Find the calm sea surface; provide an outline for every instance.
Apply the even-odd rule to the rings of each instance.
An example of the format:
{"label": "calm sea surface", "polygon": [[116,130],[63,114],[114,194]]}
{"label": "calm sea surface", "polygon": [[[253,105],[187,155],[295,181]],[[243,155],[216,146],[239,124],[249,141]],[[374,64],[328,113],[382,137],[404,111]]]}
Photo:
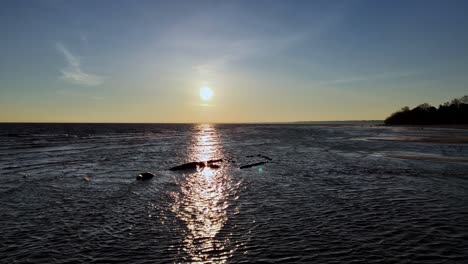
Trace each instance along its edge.
{"label": "calm sea surface", "polygon": [[[83,124],[0,124],[0,263],[257,263],[468,263],[468,144],[436,142],[426,139],[432,137],[463,138],[468,136],[468,130],[384,128],[354,125],[232,125]],[[205,161],[219,158],[232,161],[219,163],[220,167],[178,172],[167,169],[189,161]],[[138,173],[148,171],[156,175],[152,180],[142,182],[134,180]],[[239,166],[268,160],[258,154],[269,157],[273,160],[263,165],[241,170]]]}

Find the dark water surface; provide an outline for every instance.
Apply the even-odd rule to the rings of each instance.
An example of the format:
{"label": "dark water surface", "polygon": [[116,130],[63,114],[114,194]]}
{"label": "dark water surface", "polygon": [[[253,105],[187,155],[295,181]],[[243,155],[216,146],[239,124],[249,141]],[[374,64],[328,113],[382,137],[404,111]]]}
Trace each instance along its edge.
{"label": "dark water surface", "polygon": [[[0,263],[163,263],[248,263],[257,262],[280,263],[296,262],[313,263],[468,263],[468,163],[439,161],[437,157],[455,157],[458,162],[468,157],[468,144],[387,140],[405,136],[430,136],[467,137],[467,130],[384,128],[380,127],[305,125],[222,125],[0,124]],[[167,171],[171,167],[188,161],[204,161],[215,158],[232,159],[237,162],[222,162],[221,168],[182,172]],[[272,162],[240,171],[239,166],[266,160],[256,154],[272,157]],[[157,176],[149,181],[141,182],[134,180],[137,173],[146,171],[153,172]],[[435,156],[429,160],[396,158],[400,156]]]}

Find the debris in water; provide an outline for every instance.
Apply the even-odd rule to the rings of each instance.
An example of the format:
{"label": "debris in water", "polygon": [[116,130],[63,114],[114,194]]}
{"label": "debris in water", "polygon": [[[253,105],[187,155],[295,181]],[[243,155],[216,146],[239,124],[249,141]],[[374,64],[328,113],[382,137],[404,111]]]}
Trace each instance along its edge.
{"label": "debris in water", "polygon": [[154,174],[147,172],[142,172],[144,173],[140,173],[136,178],[138,180],[148,180],[154,177]]}
{"label": "debris in water", "polygon": [[205,163],[203,162],[191,162],[187,163],[170,168],[169,170],[173,171],[186,170],[195,170],[199,167],[203,168],[205,167]]}
{"label": "debris in water", "polygon": [[267,163],[269,162],[257,162],[259,163],[255,163],[241,166],[240,169],[244,169],[249,168],[256,166],[262,165]]}

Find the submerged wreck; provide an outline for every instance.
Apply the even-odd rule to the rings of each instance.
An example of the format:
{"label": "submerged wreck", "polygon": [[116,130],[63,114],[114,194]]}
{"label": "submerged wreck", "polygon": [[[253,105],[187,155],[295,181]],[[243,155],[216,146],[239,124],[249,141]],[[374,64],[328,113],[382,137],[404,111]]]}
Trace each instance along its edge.
{"label": "submerged wreck", "polygon": [[215,164],[218,163],[225,161],[222,159],[212,159],[214,160],[209,160],[205,162],[201,161],[190,162],[173,167],[168,170],[172,171],[191,170],[196,170],[200,168],[202,169],[206,167],[209,167],[215,169],[220,168],[220,165]]}
{"label": "submerged wreck", "polygon": [[[236,161],[232,159],[211,159],[213,160],[203,161],[198,161],[190,162],[179,165],[176,166],[169,169],[171,171],[175,171],[194,170],[203,169],[207,167],[213,169],[217,169],[221,167],[220,163],[224,162],[225,161],[229,163],[235,163]],[[245,169],[266,164],[273,160],[273,159],[267,156],[260,154],[256,154],[258,155],[249,155],[245,157],[250,158],[261,158],[265,160],[265,161],[258,162],[245,165],[238,167],[241,169]]]}
{"label": "submerged wreck", "polygon": [[188,163],[182,164],[171,168],[168,170],[172,171],[189,170],[195,170],[199,168],[203,168],[206,166],[204,162],[190,162]]}

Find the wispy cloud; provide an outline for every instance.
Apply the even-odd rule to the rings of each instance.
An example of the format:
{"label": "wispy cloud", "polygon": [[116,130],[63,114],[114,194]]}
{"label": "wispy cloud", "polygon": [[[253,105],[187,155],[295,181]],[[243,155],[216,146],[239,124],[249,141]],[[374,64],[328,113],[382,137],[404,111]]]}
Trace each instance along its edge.
{"label": "wispy cloud", "polygon": [[301,41],[307,37],[307,34],[301,33],[294,34],[273,37],[269,36],[247,39],[241,39],[233,41],[229,40],[219,40],[216,46],[224,48],[218,50],[221,55],[210,58],[194,66],[193,69],[200,75],[204,76],[212,74],[232,63],[247,59],[267,57],[280,52]]}
{"label": "wispy cloud", "polygon": [[321,81],[316,82],[316,84],[325,85],[336,85],[353,83],[373,81],[391,80],[408,78],[421,75],[424,72],[415,70],[410,70],[408,71],[388,72],[384,73],[367,75],[356,76],[347,78],[327,80]]}
{"label": "wispy cloud", "polygon": [[[177,54],[184,53],[186,58],[196,58],[192,62],[192,68],[197,75],[208,78],[222,72],[227,68],[246,60],[259,60],[279,54],[307,42],[313,42],[326,32],[338,24],[342,18],[342,9],[336,9],[314,18],[308,28],[299,28],[292,30],[284,30],[280,24],[278,26],[281,30],[273,32],[258,29],[269,28],[279,22],[269,19],[259,20],[252,14],[242,15],[244,19],[256,21],[253,28],[249,29],[236,26],[239,17],[225,19],[215,12],[199,14],[185,19],[167,30],[161,40],[162,47],[170,51],[175,49]],[[220,24],[216,21],[228,21]]]}
{"label": "wispy cloud", "polygon": [[73,54],[65,47],[63,43],[58,42],[56,45],[57,50],[63,55],[68,65],[64,68],[60,69],[61,74],[60,78],[66,81],[76,84],[88,86],[97,86],[103,83],[103,77],[93,74],[84,72],[82,69],[79,57],[78,57]]}

